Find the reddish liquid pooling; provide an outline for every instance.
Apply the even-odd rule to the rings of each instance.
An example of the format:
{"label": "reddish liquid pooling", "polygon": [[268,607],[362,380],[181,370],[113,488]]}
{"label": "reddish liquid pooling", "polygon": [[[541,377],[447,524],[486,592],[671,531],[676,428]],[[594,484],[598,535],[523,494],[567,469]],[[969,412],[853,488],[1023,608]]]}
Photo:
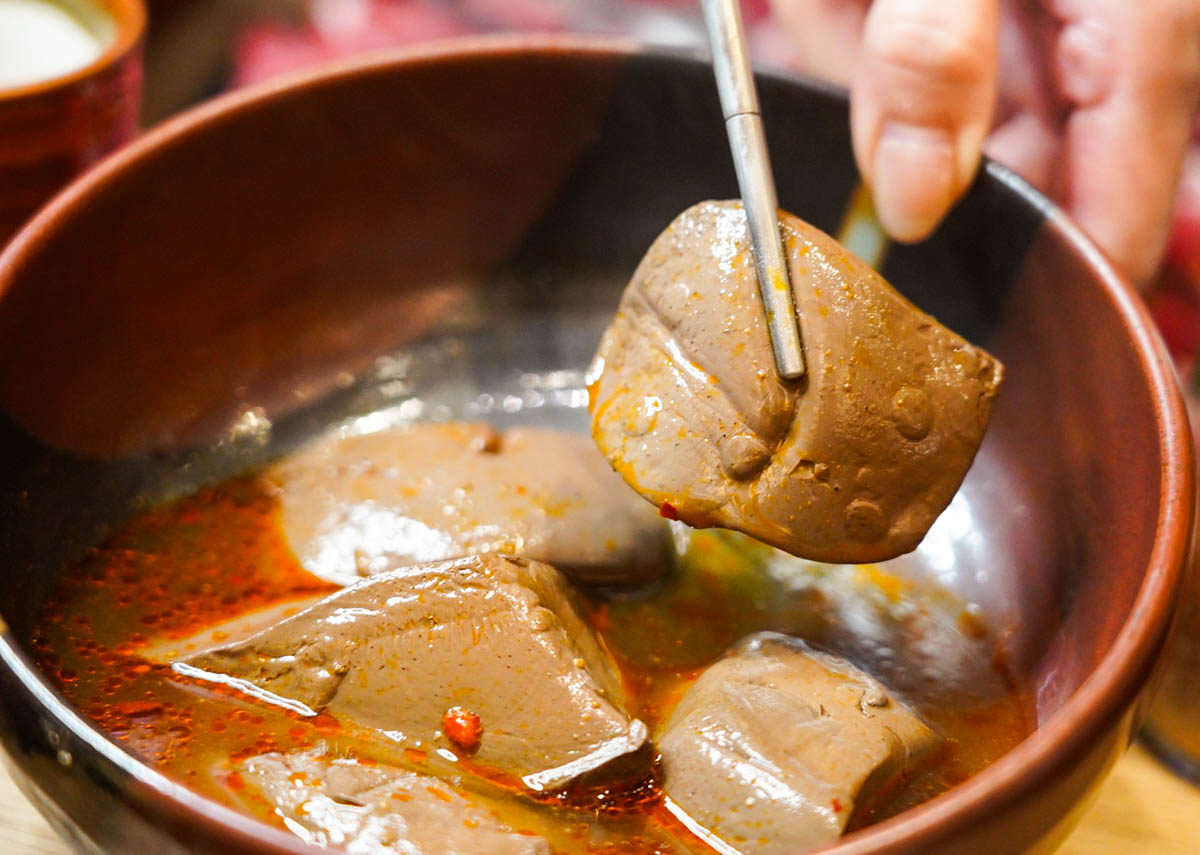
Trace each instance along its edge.
{"label": "reddish liquid pooling", "polygon": [[[355,729],[322,712],[310,719],[251,699],[229,687],[180,675],[139,655],[149,645],[169,639],[180,640],[246,612],[305,596],[338,590],[303,570],[285,543],[274,487],[262,479],[251,477],[233,480],[151,510],[117,528],[101,546],[91,550],[61,578],[45,605],[30,642],[41,667],[56,680],[71,701],[134,754],[204,794],[230,806],[250,810],[276,827],[284,827],[270,805],[253,791],[235,765],[259,754],[323,748],[370,766],[378,761],[369,754],[369,740],[357,741]],[[530,794],[529,802],[563,814],[566,821],[579,823],[579,813],[563,811],[577,801],[602,814],[641,817],[646,803],[658,803],[661,794],[645,781],[627,791]],[[617,836],[630,838],[622,843],[581,839],[574,851],[632,855],[678,851],[651,836],[628,836],[623,825]],[[464,756],[459,766],[499,792],[527,793],[519,780],[473,764]],[[401,764],[434,774],[426,751],[409,749],[399,755]]]}
{"label": "reddish liquid pooling", "polygon": [[314,725],[253,702],[230,689],[184,678],[138,654],[151,641],[183,638],[226,619],[234,611],[247,611],[301,595],[326,593],[337,589],[304,571],[286,546],[279,525],[277,499],[268,483],[253,477],[236,479],[155,508],[118,527],[100,547],[92,549],[61,578],[46,603],[30,641],[38,661],[80,709],[134,753],[206,793],[229,802],[220,757],[310,747],[323,737]]}

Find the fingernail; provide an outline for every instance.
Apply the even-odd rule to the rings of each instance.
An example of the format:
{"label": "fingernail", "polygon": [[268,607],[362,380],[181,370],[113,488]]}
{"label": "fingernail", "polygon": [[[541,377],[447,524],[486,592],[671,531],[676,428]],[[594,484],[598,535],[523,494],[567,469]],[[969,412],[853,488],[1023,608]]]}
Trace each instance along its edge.
{"label": "fingernail", "polygon": [[936,227],[955,199],[956,152],[952,139],[947,131],[901,124],[890,124],[883,127],[875,152],[871,185],[878,216],[885,230],[896,240],[908,242],[923,239]]}

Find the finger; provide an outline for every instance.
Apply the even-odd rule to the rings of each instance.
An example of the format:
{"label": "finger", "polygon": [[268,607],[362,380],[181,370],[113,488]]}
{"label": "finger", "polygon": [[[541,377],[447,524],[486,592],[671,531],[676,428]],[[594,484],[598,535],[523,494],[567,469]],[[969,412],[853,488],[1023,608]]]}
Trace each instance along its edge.
{"label": "finger", "polygon": [[1065,15],[1055,57],[1059,91],[1074,107],[1067,121],[1062,185],[1056,195],[1136,286],[1147,286],[1162,255],[1170,223],[1174,197],[1200,91],[1200,4],[1187,0],[1100,0],[1058,4]]}
{"label": "finger", "polygon": [[804,70],[836,83],[849,87],[857,61],[863,26],[870,0],[772,0],[771,4],[774,14],[787,31],[793,42],[796,54]]}
{"label": "finger", "polygon": [[862,49],[851,95],[852,136],[859,167],[872,190],[881,223],[894,238],[907,242],[928,236],[971,181],[979,163],[981,146],[989,126],[995,101],[998,0],[877,0],[866,15]]}

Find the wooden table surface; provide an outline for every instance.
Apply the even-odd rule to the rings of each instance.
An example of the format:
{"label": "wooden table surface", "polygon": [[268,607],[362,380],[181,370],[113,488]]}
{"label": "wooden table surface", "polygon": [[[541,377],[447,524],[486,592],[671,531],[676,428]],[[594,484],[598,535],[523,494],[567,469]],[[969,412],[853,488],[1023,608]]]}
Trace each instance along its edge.
{"label": "wooden table surface", "polygon": [[[1190,786],[1163,769],[1142,748],[1134,748],[1120,763],[1102,790],[1095,805],[1057,855],[1197,855],[1200,851],[1200,789]],[[69,855],[69,850],[58,840],[38,813],[24,800],[0,765],[0,852],[4,855]]]}

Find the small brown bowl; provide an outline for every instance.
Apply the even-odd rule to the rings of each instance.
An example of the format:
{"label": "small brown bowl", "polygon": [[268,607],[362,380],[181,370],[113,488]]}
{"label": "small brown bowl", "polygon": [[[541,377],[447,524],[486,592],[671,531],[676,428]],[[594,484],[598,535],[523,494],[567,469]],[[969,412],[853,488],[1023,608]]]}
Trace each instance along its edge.
{"label": "small brown bowl", "polygon": [[147,16],[142,0],[92,0],[110,15],[115,31],[103,53],[88,65],[72,73],[21,86],[0,88],[0,247],[42,204],[80,172],[134,136],[137,131],[142,79],[141,51]]}
{"label": "small brown bowl", "polygon": [[[708,64],[694,56],[643,52],[628,43],[567,38],[467,40],[356,61],[226,97],[167,123],[124,148],[63,192],[0,254],[0,578],[0,736],[22,786],[63,833],[103,852],[314,853],[298,839],[205,799],[136,759],[94,726],[31,663],[26,640],[34,617],[61,568],[146,501],[240,468],[323,426],[329,414],[434,389],[433,412],[510,385],[519,404],[523,377],[580,377],[628,276],[658,230],[692,202],[736,194],[725,134]],[[891,251],[884,273],[914,301],[1005,361],[1009,375],[983,449],[942,525],[905,561],[906,572],[926,575],[980,605],[1010,664],[1033,688],[1039,728],[979,775],[911,811],[848,836],[824,851],[841,855],[1046,853],[1063,839],[1133,735],[1170,620],[1193,519],[1193,464],[1185,412],[1168,362],[1143,305],[1091,243],[1047,200],[1003,167],[988,163],[967,197],[929,242]],[[794,78],[762,76],[760,92],[783,205],[831,232],[857,185],[843,95]],[[275,426],[266,448],[240,431],[267,420]],[[587,421],[570,393],[558,415],[574,426]],[[355,398],[365,376],[386,378],[377,398]]]}

